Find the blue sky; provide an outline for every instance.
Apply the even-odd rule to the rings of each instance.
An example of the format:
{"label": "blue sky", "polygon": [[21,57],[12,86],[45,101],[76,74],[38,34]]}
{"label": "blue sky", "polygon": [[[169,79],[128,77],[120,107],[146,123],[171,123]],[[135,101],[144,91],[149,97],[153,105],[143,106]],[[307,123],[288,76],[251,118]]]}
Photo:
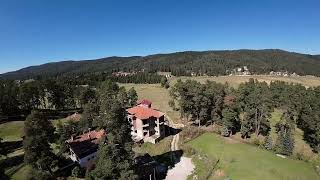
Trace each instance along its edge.
{"label": "blue sky", "polygon": [[277,48],[292,51],[314,54],[320,54],[320,0],[314,0],[233,0],[128,0],[4,0],[0,0],[0,73],[19,69],[27,66],[41,64],[48,62],[67,60],[77,60],[90,59],[115,55],[120,56],[143,55],[190,50],[250,49]]}

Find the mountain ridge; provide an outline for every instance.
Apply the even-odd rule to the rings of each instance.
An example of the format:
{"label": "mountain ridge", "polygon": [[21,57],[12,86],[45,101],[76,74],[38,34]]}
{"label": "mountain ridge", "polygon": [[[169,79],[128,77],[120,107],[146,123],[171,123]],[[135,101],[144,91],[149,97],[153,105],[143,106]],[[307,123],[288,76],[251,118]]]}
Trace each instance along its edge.
{"label": "mountain ridge", "polygon": [[243,49],[237,50],[219,50],[197,51],[186,51],[170,53],[162,53],[143,56],[114,56],[88,60],[68,60],[48,63],[26,67],[15,71],[0,74],[0,78],[5,79],[22,79],[42,77],[50,77],[68,75],[80,75],[94,73],[111,73],[117,71],[133,71],[146,70],[151,72],[160,71],[170,71],[177,75],[186,75],[193,72],[211,75],[222,75],[226,73],[226,70],[241,66],[249,66],[251,71],[258,74],[270,72],[271,70],[278,71],[284,71],[295,72],[302,75],[313,75],[320,76],[320,55],[314,55],[291,52],[279,49],[263,49],[259,50]]}

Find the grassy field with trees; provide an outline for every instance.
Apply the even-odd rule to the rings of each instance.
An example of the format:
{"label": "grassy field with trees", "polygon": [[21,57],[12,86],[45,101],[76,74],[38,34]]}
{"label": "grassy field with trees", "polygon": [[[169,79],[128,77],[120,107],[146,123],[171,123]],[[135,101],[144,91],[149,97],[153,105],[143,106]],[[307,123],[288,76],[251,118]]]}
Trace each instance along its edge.
{"label": "grassy field with trees", "polygon": [[[210,133],[206,133],[188,143],[199,152],[206,154],[210,158],[219,159],[218,169],[222,169],[224,175],[233,179],[237,179],[254,180],[258,179],[265,180],[282,180],[284,179],[297,180],[320,179],[316,172],[313,168],[311,164],[306,162],[278,157],[272,152],[262,149],[256,146],[235,141],[231,141],[218,135]],[[214,175],[210,177],[213,179]]]}
{"label": "grassy field with trees", "polygon": [[301,84],[307,87],[320,86],[320,79],[319,77],[309,76],[289,77],[278,76],[258,75],[251,75],[249,76],[202,76],[186,77],[188,76],[180,77],[176,77],[170,78],[170,84],[172,85],[176,83],[178,79],[180,79],[184,81],[188,79],[193,80],[195,80],[199,82],[204,83],[208,80],[213,81],[224,84],[224,83],[228,83],[231,87],[237,88],[241,83],[248,82],[250,78],[253,78],[258,80],[259,81],[263,81],[268,83],[269,84],[273,81],[282,81],[290,83],[299,84]]}
{"label": "grassy field with trees", "polygon": [[[318,155],[311,150],[319,151],[319,139],[316,128],[318,124],[319,104],[315,99],[319,98],[319,88],[307,89],[303,86],[311,87],[319,85],[320,78],[308,77],[283,77],[253,76],[265,82],[249,80],[250,77],[222,76],[224,77],[181,77],[182,81],[177,81],[178,78],[172,78],[168,81],[161,79],[161,84],[119,84],[120,88],[115,83],[105,82],[94,91],[89,88],[84,88],[80,92],[72,91],[63,91],[78,86],[57,82],[54,86],[50,86],[55,95],[51,97],[50,101],[62,109],[79,105],[83,108],[83,115],[79,123],[60,123],[56,120],[52,122],[57,131],[57,137],[54,141],[47,139],[39,149],[45,149],[49,143],[55,143],[47,153],[59,155],[67,150],[61,146],[71,134],[80,134],[91,127],[113,129],[115,135],[124,146],[131,147],[131,142],[121,139],[127,137],[123,134],[119,135],[115,133],[119,124],[127,131],[127,125],[121,123],[123,109],[132,106],[137,99],[148,99],[152,101],[153,107],[166,113],[169,119],[176,123],[184,123],[195,128],[203,128],[214,125],[220,127],[220,136],[216,134],[206,134],[197,138],[190,143],[195,149],[205,156],[212,157],[212,161],[217,159],[217,151],[229,152],[230,157],[223,153],[219,166],[226,175],[236,179],[240,178],[253,179],[260,173],[269,178],[276,176],[283,179],[312,178],[318,178],[312,162]],[[21,136],[24,126],[24,121],[13,121],[0,124],[0,137],[5,141],[16,141],[21,140]],[[34,92],[39,98],[43,95],[28,85],[22,85],[17,96],[10,101],[13,108],[22,108],[29,110],[35,108],[29,105],[36,99],[32,96],[21,98],[23,92]],[[167,152],[170,148],[171,136],[156,145],[146,143],[139,148],[135,147],[135,151],[141,153],[148,153],[156,156]],[[100,177],[104,175],[103,166],[108,151],[117,150],[116,142],[108,146],[104,146],[100,153],[102,158],[98,160],[100,165],[90,176]],[[30,165],[37,169],[29,159],[28,166],[17,165],[7,170],[12,178],[16,177],[28,171]],[[195,159],[196,170],[206,166],[201,159]],[[281,80],[293,83],[301,83],[305,86],[283,83],[275,80]],[[35,160],[40,166],[47,157]],[[252,176],[244,175],[243,172],[251,172],[249,168],[253,168],[258,167],[252,170]],[[128,152],[127,161],[132,161],[132,151]],[[94,118],[106,111],[107,117]],[[301,176],[300,169],[307,169],[305,176]],[[116,119],[120,118],[112,124],[108,123],[107,119]],[[286,155],[286,159],[277,157],[275,153]],[[39,135],[31,133],[30,142]],[[61,92],[67,99],[56,98]],[[29,125],[30,132],[39,125]],[[21,102],[23,106],[13,106],[16,101]],[[42,167],[41,171],[50,171],[49,167]],[[260,167],[259,162],[267,168],[266,172]],[[267,144],[271,141],[272,147],[267,151]],[[208,80],[216,80],[217,82],[205,82]],[[129,176],[136,177],[130,171]],[[35,81],[34,86],[40,87]],[[14,89],[19,87],[11,84]],[[37,119],[43,119],[38,117],[30,117]],[[115,104],[119,107],[110,106]],[[42,122],[41,127],[46,124]],[[52,131],[49,135],[53,137]],[[238,156],[247,157],[243,159]],[[291,176],[290,171],[294,171]],[[229,85],[224,84],[227,81]],[[270,140],[266,138],[270,136]]]}

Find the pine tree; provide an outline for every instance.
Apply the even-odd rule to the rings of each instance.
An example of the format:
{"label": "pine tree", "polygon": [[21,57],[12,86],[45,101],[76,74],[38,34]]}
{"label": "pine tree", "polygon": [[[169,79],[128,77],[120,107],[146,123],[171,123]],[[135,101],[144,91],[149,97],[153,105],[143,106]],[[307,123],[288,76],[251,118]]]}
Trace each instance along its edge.
{"label": "pine tree", "polygon": [[283,139],[283,147],[282,154],[288,155],[288,156],[292,155],[294,148],[294,141],[293,136],[290,130],[285,134],[285,135]]}
{"label": "pine tree", "polygon": [[265,82],[259,82],[251,78],[250,81],[240,85],[238,89],[238,97],[237,99],[239,108],[245,112],[245,118],[241,122],[246,129],[242,130],[248,130],[248,132],[244,132],[245,136],[247,136],[251,133],[255,133],[256,137],[260,134],[267,134],[270,130],[270,123],[268,119],[271,115],[272,109],[271,97],[271,93],[267,83]]}
{"label": "pine tree", "polygon": [[278,133],[278,136],[275,147],[277,153],[278,153],[290,156],[291,155],[292,155],[294,148],[294,138],[292,134],[291,129],[285,130],[284,126],[283,125]]}
{"label": "pine tree", "polygon": [[124,87],[120,87],[119,89],[118,96],[119,101],[121,102],[124,107],[128,107],[130,106],[129,101],[129,97]]}
{"label": "pine tree", "polygon": [[161,79],[161,83],[160,81],[162,87],[166,87],[164,86],[166,85],[168,81],[166,77],[163,76]]}
{"label": "pine tree", "polygon": [[175,107],[175,101],[173,100],[169,100],[168,102],[169,108],[170,106],[173,110],[177,109]]}
{"label": "pine tree", "polygon": [[98,104],[94,101],[95,102],[90,102],[84,105],[84,109],[81,117],[79,122],[79,126],[82,132],[83,131],[87,131],[88,129],[93,127],[93,122],[97,117],[99,112],[99,108]]}
{"label": "pine tree", "polygon": [[[100,118],[97,120],[100,127],[107,129],[108,133],[106,139],[106,143],[101,143],[97,154],[96,165],[95,169],[91,171],[89,175],[88,175],[90,179],[127,179],[132,180],[138,178],[135,174],[133,166],[134,160],[134,153],[132,150],[133,143],[130,132],[130,125],[126,118],[126,113],[125,108],[118,98],[116,89],[114,92],[109,92],[111,88],[112,84],[106,84],[101,90],[103,99],[100,99],[101,103],[100,112]],[[106,94],[116,94],[110,96],[106,96]]]}
{"label": "pine tree", "polygon": [[136,105],[138,98],[138,97],[137,93],[133,87],[128,91],[128,103],[130,107],[131,105],[131,107],[135,105]]}
{"label": "pine tree", "polygon": [[237,114],[232,108],[228,107],[227,107],[223,109],[222,114],[223,118],[222,119],[222,123],[225,128],[227,128],[228,132],[227,136],[229,136],[233,129],[236,129],[237,121]]}
{"label": "pine tree", "polygon": [[281,128],[278,133],[277,140],[276,138],[275,150],[276,152],[282,154],[283,152],[284,146],[283,144],[284,140],[285,132],[284,128]]}
{"label": "pine tree", "polygon": [[273,141],[271,135],[267,135],[269,136],[265,137],[264,146],[267,150],[272,150],[273,146]]}
{"label": "pine tree", "polygon": [[47,171],[51,171],[51,167],[54,162],[55,156],[50,146],[50,142],[52,142],[54,138],[54,127],[42,114],[37,111],[33,111],[27,118],[24,124],[24,130],[25,138],[23,142],[23,146],[25,154],[24,157],[24,162],[30,165],[35,168]]}

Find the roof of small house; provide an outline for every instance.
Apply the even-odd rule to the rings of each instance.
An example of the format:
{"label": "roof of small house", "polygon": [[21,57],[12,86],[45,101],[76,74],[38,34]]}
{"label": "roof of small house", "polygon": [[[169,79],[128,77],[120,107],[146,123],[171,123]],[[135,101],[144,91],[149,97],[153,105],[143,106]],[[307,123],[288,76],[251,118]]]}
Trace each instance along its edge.
{"label": "roof of small house", "polygon": [[81,114],[80,114],[76,112],[76,113],[73,114],[65,118],[68,120],[79,121],[81,118],[82,117]]}
{"label": "roof of small house", "polygon": [[165,114],[157,110],[150,108],[143,107],[139,106],[136,106],[128,109],[127,108],[127,112],[132,115],[136,116],[137,118],[142,120],[147,119],[151,118],[149,117],[154,117],[159,118]]}
{"label": "roof of small house", "polygon": [[150,106],[152,103],[150,100],[144,99],[139,100],[137,101],[137,105],[141,104]]}
{"label": "roof of small house", "polygon": [[105,130],[102,130],[98,131],[91,131],[87,133],[77,136],[66,141],[74,153],[80,158],[86,157],[87,156],[97,151],[99,143],[102,137],[104,137],[106,134]]}

